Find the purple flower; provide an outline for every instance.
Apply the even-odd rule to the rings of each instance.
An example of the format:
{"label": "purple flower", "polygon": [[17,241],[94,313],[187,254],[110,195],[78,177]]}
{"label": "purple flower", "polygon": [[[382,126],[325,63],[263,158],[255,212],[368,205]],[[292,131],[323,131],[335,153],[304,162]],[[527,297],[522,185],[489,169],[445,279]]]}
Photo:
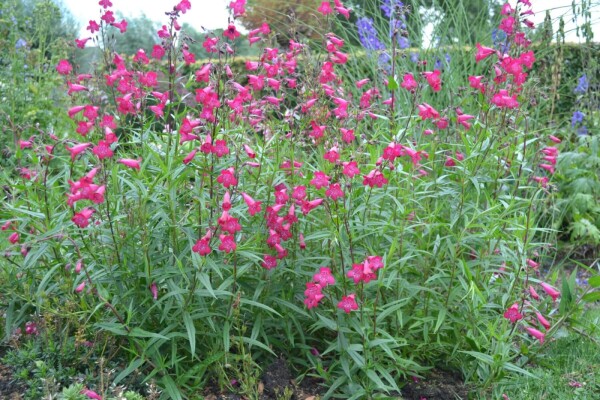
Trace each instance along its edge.
{"label": "purple flower", "polygon": [[411,62],[416,63],[419,61],[419,54],[417,53],[412,53],[411,52],[410,57]]}
{"label": "purple flower", "polygon": [[404,5],[401,1],[395,0],[384,0],[382,5],[381,8],[387,18],[391,18],[394,13],[399,11]]}
{"label": "purple flower", "polygon": [[27,42],[24,39],[20,38],[16,41],[15,48],[16,49],[18,49],[23,48],[27,46]]}
{"label": "purple flower", "polygon": [[401,49],[405,49],[409,47],[410,47],[410,43],[408,39],[402,36],[399,36],[398,39],[398,44]]}
{"label": "purple flower", "polygon": [[589,82],[586,74],[583,74],[578,80],[578,84],[574,91],[575,94],[583,94],[587,92],[589,86]]}
{"label": "purple flower", "polygon": [[377,50],[384,50],[385,46],[381,42],[378,37],[377,31],[375,29],[373,25],[373,21],[371,18],[363,17],[358,19],[356,23],[358,29],[358,33],[360,41],[362,45],[365,49],[370,51]]}
{"label": "purple flower", "polygon": [[575,125],[582,122],[585,116],[585,114],[580,111],[575,111],[573,114],[571,123],[573,128]]}

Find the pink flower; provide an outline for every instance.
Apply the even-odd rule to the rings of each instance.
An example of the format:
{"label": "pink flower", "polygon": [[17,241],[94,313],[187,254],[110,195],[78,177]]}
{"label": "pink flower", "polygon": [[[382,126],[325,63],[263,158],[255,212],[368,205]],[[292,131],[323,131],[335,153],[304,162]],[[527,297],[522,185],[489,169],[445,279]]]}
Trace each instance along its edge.
{"label": "pink flower", "polygon": [[556,301],[557,298],[560,297],[560,292],[552,286],[544,282],[541,282],[540,284],[545,292],[554,300],[552,301]]}
{"label": "pink flower", "polygon": [[329,1],[323,1],[320,6],[317,10],[318,11],[322,14],[324,15],[328,15],[333,13],[333,9],[331,8],[330,3]]}
{"label": "pink flower", "polygon": [[323,267],[321,268],[320,268],[318,273],[316,273],[313,277],[313,281],[317,283],[322,287],[335,284],[335,279],[331,272],[331,269],[327,267]]}
{"label": "pink flower", "polygon": [[64,59],[59,61],[56,67],[57,72],[62,75],[69,75],[72,71],[72,66],[69,62],[68,60]]}
{"label": "pink flower", "polygon": [[76,39],[75,38],[76,46],[81,49],[85,48],[86,43],[91,39],[89,36],[88,38],[80,39]]}
{"label": "pink flower", "polygon": [[184,14],[189,10],[191,9],[191,5],[189,0],[181,0],[177,5],[176,7],[175,7],[177,11],[179,11],[183,14]]}
{"label": "pink flower", "polygon": [[80,228],[84,228],[88,226],[89,224],[89,220],[92,215],[95,211],[94,209],[89,208],[85,208],[79,212],[75,213],[73,217],[72,218],[72,222]]}
{"label": "pink flower", "polygon": [[355,300],[355,294],[351,294],[347,296],[343,296],[341,300],[337,305],[338,308],[343,310],[344,312],[349,313],[353,310],[358,310],[358,305]]}
{"label": "pink flower", "polygon": [[539,322],[546,330],[550,329],[551,325],[550,324],[540,312],[536,312],[536,316]]}
{"label": "pink flower", "polygon": [[537,293],[533,287],[533,286],[530,285],[528,289],[530,294],[533,299],[538,300],[540,299],[540,297],[538,293]]}
{"label": "pink flower", "polygon": [[507,309],[504,314],[504,318],[508,319],[509,320],[514,324],[515,323],[519,320],[523,319],[523,315],[519,312],[519,307],[517,303],[515,303]]}
{"label": "pink flower", "polygon": [[428,83],[433,90],[435,92],[439,92],[441,89],[441,71],[436,69],[432,72],[428,71],[423,73]]}
{"label": "pink flower", "polygon": [[155,282],[154,282],[150,285],[149,289],[152,294],[154,300],[157,300],[158,296],[158,290],[157,286]]}
{"label": "pink flower", "polygon": [[106,141],[102,140],[100,140],[97,146],[94,147],[92,151],[100,160],[107,158],[111,158],[114,154],[110,147],[110,146]]}
{"label": "pink flower", "polygon": [[246,193],[242,192],[242,196],[248,207],[248,213],[252,216],[253,216],[261,211],[261,202],[259,201],[254,200],[251,196]]}
{"label": "pink flower", "polygon": [[156,44],[155,46],[154,44],[151,54],[151,56],[156,59],[161,59],[165,54],[166,53],[164,48],[160,45]]}
{"label": "pink flower", "polygon": [[236,250],[236,244],[234,240],[233,236],[221,234],[219,237],[221,242],[219,246],[219,250],[228,253],[230,253]]}
{"label": "pink flower", "polygon": [[197,241],[195,245],[192,248],[192,250],[202,256],[205,256],[211,253],[211,249],[209,244],[209,240],[210,239],[205,236]]}
{"label": "pink flower", "polygon": [[125,33],[127,30],[127,28],[128,24],[126,20],[122,19],[120,23],[113,22],[112,25],[113,26],[119,29],[121,33]]}
{"label": "pink flower", "polygon": [[344,197],[344,193],[339,183],[331,183],[325,193],[327,197],[328,197],[335,201],[340,198]]}
{"label": "pink flower", "polygon": [[9,237],[8,239],[11,244],[15,244],[19,242],[20,238],[20,236],[17,232],[13,232]]}
{"label": "pink flower", "polygon": [[404,74],[402,83],[399,85],[403,88],[410,91],[415,90],[418,86],[418,84],[414,78],[413,74],[409,73],[405,73],[407,74]]}
{"label": "pink flower", "polygon": [[343,165],[343,169],[342,173],[346,176],[350,178],[352,178],[355,176],[360,174],[360,170],[359,169],[356,161],[351,161],[349,162],[344,162]]}
{"label": "pink flower", "polygon": [[330,177],[325,174],[325,173],[321,171],[317,171],[314,173],[314,177],[310,182],[310,184],[314,186],[317,189],[328,186],[330,182],[329,181]]}
{"label": "pink flower", "polygon": [[115,22],[114,13],[111,11],[107,11],[101,16],[101,20],[105,22],[107,24],[111,24]]}
{"label": "pink flower", "polygon": [[433,107],[426,103],[422,103],[424,104],[418,105],[419,112],[419,116],[424,120],[431,118],[432,119],[438,119],[440,116],[439,112],[433,108]]}
{"label": "pink flower", "polygon": [[98,394],[95,392],[88,389],[84,389],[79,393],[86,396],[91,399],[96,400],[102,400],[102,397]]}
{"label": "pink flower", "polygon": [[559,144],[560,143],[563,141],[559,138],[555,136],[551,135],[549,135],[549,139],[555,143]]}
{"label": "pink flower", "polygon": [[237,30],[234,24],[229,24],[226,30],[223,32],[223,36],[231,40],[232,41],[239,37],[241,35],[240,34]]}
{"label": "pink flower", "polygon": [[545,339],[545,334],[534,328],[528,327],[526,329],[529,334],[539,340],[540,343],[543,344]]}
{"label": "pink flower", "polygon": [[510,16],[501,20],[499,27],[500,30],[504,31],[507,35],[511,35],[514,31],[515,27],[515,18],[511,16]]}
{"label": "pink flower", "polygon": [[471,128],[471,124],[466,121],[468,121],[476,117],[466,114],[462,114],[457,116],[457,123],[461,125],[466,129],[468,130]]}
{"label": "pink flower", "polygon": [[71,154],[72,161],[74,161],[77,156],[78,155],[84,151],[89,147],[93,145],[90,143],[80,143],[82,144],[78,144],[71,147],[65,146],[65,147]]}
{"label": "pink flower", "polygon": [[496,53],[495,49],[483,46],[479,43],[476,44],[477,51],[475,57],[477,63],[490,56],[491,55]]}
{"label": "pink flower", "polygon": [[123,159],[118,160],[118,162],[128,167],[133,168],[137,170],[140,170],[140,166],[141,160],[129,159],[124,158],[125,159]]}
{"label": "pink flower", "polygon": [[304,292],[305,298],[304,302],[308,309],[316,307],[319,303],[325,296],[322,293],[321,287],[318,283],[310,282],[306,282],[306,288]]}
{"label": "pink flower", "polygon": [[222,171],[217,179],[217,182],[221,183],[225,188],[228,188],[232,186],[236,186],[238,182],[236,178],[235,177],[235,172],[233,167],[230,167]]}
{"label": "pink flower", "polygon": [[86,283],[86,281],[84,281],[78,285],[75,290],[76,293],[80,293],[84,290]]}
{"label": "pink flower", "polygon": [[38,333],[38,331],[36,323],[32,321],[28,321],[25,325],[25,334],[30,335],[37,335]]}
{"label": "pink flower", "polygon": [[246,0],[236,0],[230,2],[229,6],[234,13],[234,17],[244,16],[245,12],[245,8]]}
{"label": "pink flower", "polygon": [[265,254],[261,263],[262,267],[268,270],[270,270],[276,267],[277,265],[277,259],[276,257],[271,255]]}
{"label": "pink flower", "polygon": [[85,28],[92,33],[97,32],[100,30],[100,26],[99,25],[96,21],[92,20],[89,20],[89,23],[87,27]]}

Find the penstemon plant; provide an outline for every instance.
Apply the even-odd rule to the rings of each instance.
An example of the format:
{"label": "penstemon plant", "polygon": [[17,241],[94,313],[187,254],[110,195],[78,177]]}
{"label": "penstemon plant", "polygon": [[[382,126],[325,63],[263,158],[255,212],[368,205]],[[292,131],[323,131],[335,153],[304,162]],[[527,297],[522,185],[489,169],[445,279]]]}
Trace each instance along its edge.
{"label": "penstemon plant", "polygon": [[[8,177],[16,189],[2,206],[7,245],[3,265],[11,281],[12,308],[57,315],[118,337],[131,364],[115,378],[115,385],[138,368],[160,383],[165,397],[183,398],[213,378],[223,387],[258,399],[258,371],[269,357],[284,356],[300,372],[321,377],[329,387],[324,397],[365,398],[399,391],[405,381],[443,363],[463,370],[466,377],[490,385],[508,372],[521,372],[526,351],[553,331],[548,314],[561,292],[540,279],[539,259],[551,249],[535,222],[556,164],[558,138],[529,130],[530,99],[537,91],[526,80],[535,58],[523,29],[530,29],[528,0],[503,7],[500,29],[507,34],[499,49],[476,43],[474,70],[464,76],[465,88],[444,84],[445,72],[422,63],[402,62],[409,49],[386,49],[389,67],[351,81],[343,71],[349,59],[341,36],[331,32],[323,37],[323,50],[317,51],[301,41],[291,40],[287,49],[268,46],[276,40],[267,23],[247,33],[250,44],[263,47],[259,60],[248,60],[241,76],[232,72],[239,19],[245,13],[245,0],[230,2],[231,21],[221,35],[207,32],[202,46],[212,57],[198,64],[180,29],[179,18],[191,8],[190,0],[182,0],[168,14],[169,20],[158,32],[160,42],[128,59],[110,50],[114,34],[127,30],[127,22],[115,20],[110,1],[101,0],[102,18],[89,24],[90,40],[102,48],[103,66],[92,74],[83,74],[66,58],[55,65],[74,104],[66,111],[73,124],[69,132],[45,132],[31,140],[20,138],[20,164],[29,163],[28,174]],[[335,27],[334,18],[348,18],[351,11],[338,0],[322,3],[318,10],[325,26]],[[397,1],[386,10],[397,21],[403,21],[408,10]],[[77,46],[84,47],[88,39],[77,39]]]}

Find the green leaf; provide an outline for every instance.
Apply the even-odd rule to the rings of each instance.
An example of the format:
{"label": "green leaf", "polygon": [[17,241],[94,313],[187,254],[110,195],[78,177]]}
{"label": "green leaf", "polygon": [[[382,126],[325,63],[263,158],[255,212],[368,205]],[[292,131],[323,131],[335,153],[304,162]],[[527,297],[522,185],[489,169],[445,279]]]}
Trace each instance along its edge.
{"label": "green leaf", "polygon": [[190,350],[193,358],[195,356],[196,334],[196,329],[193,321],[190,315],[186,310],[183,314],[183,320],[186,327],[186,329],[190,346]]}
{"label": "green leaf", "polygon": [[183,400],[183,398],[180,391],[177,387],[176,383],[175,382],[170,376],[166,375],[162,377],[161,382],[164,386],[165,389],[171,400]]}
{"label": "green leaf", "polygon": [[242,341],[250,345],[251,346],[256,346],[268,352],[274,356],[277,356],[276,353],[267,346],[261,342],[248,337],[242,337]]}
{"label": "green leaf", "polygon": [[121,371],[114,380],[112,384],[116,385],[121,381],[128,376],[135,370],[139,368],[144,363],[144,359],[140,358],[137,358],[133,360],[132,361],[125,370]]}
{"label": "green leaf", "polygon": [[600,287],[600,276],[595,276],[588,279],[588,283],[591,287],[596,288]]}
{"label": "green leaf", "polygon": [[600,292],[590,292],[592,293],[588,293],[583,296],[582,295],[582,300],[586,302],[591,302],[600,301]]}
{"label": "green leaf", "polygon": [[508,362],[505,362],[503,366],[504,369],[509,371],[518,373],[535,379],[539,379],[539,377],[523,369],[512,363]]}
{"label": "green leaf", "polygon": [[488,365],[493,365],[494,361],[491,355],[473,351],[461,351],[459,352],[464,353],[470,355],[475,358],[483,362]]}
{"label": "green leaf", "polygon": [[400,87],[394,77],[390,75],[388,78],[388,89],[392,91],[396,90]]}
{"label": "green leaf", "polygon": [[168,340],[168,338],[164,336],[157,333],[150,332],[137,327],[136,327],[132,329],[129,335],[133,337],[148,338],[152,338]]}
{"label": "green leaf", "polygon": [[270,307],[263,304],[255,301],[242,298],[240,301],[241,304],[245,304],[261,308],[277,316],[281,317],[281,315],[276,311]]}
{"label": "green leaf", "polygon": [[433,331],[433,333],[437,333],[437,332],[441,326],[445,319],[447,312],[448,311],[444,308],[441,308],[439,311],[437,321]]}

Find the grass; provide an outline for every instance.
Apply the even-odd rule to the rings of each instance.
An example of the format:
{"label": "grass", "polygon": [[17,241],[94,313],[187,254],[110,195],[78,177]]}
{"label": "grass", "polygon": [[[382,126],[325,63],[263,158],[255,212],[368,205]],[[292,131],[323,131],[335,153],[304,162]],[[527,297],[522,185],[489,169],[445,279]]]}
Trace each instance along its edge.
{"label": "grass", "polygon": [[545,350],[538,357],[528,370],[539,378],[537,379],[522,376],[518,377],[514,376],[508,381],[496,388],[495,393],[504,393],[512,400],[541,400],[600,399],[600,332],[598,328],[600,321],[600,308],[594,308],[587,311],[584,320],[592,327],[596,327],[595,332],[591,333],[589,337],[572,332],[548,344]]}

